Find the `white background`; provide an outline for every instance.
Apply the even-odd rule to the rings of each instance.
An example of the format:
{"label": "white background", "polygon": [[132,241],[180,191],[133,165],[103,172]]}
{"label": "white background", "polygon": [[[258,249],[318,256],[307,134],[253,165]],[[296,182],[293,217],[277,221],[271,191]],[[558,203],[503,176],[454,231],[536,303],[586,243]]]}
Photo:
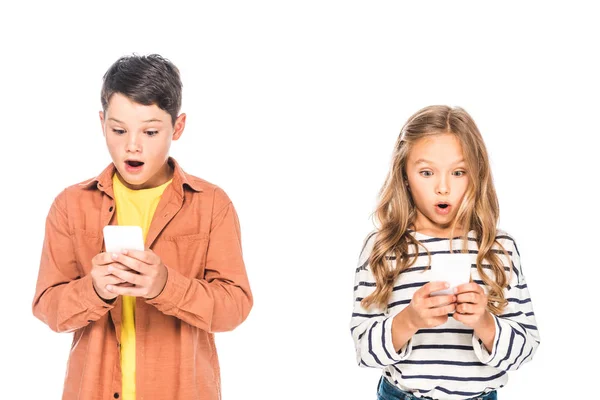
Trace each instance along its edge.
{"label": "white background", "polygon": [[512,374],[501,399],[536,399],[559,395],[594,393],[597,377],[590,363],[598,358],[597,335],[590,327],[597,323],[598,253],[595,236],[598,223],[599,70],[597,13],[584,5],[523,2],[419,2],[411,5],[388,2],[325,1],[217,2],[190,7],[174,2],[128,4],[124,2],[68,3],[53,1],[1,7],[1,86],[2,238],[2,393],[2,397],[60,399],[72,334],[57,334],[32,316],[31,307],[39,265],[45,217],[53,199],[64,187],[97,175],[110,161],[98,123],[102,74],[121,55],[159,53],[179,66],[184,84],[183,112],[188,114],[186,131],[170,152],[188,172],[218,184],[231,196],[241,219],[245,260],[256,303],[247,321],[231,333],[217,334],[224,399],[374,399],[379,371],[357,367],[349,329],[354,271],[363,239],[373,226],[369,219],[388,168],[393,146],[403,122],[416,110],[430,104],[460,105],[473,115],[488,147],[501,207],[500,227],[516,237],[543,341],[534,360]]}

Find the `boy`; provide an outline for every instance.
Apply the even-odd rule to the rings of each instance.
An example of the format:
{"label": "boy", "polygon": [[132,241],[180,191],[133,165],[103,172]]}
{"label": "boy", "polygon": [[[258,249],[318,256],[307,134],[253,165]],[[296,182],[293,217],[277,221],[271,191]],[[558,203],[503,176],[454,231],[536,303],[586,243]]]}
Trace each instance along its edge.
{"label": "boy", "polygon": [[[179,115],[182,86],[178,69],[169,61],[158,55],[121,57],[105,73],[101,96],[100,122],[113,163],[95,178],[67,188],[57,196],[48,214],[40,267],[33,307],[33,314],[56,332],[75,332],[65,380],[63,399],[95,400],[99,399],[154,400],[220,399],[220,377],[213,332],[231,330],[244,321],[252,306],[252,297],[242,257],[239,224],[235,209],[226,194],[217,186],[185,173],[174,159],[168,156],[171,141],[180,139],[185,126],[186,114]],[[147,250],[112,254],[103,252],[103,226],[116,225],[141,225]]]}

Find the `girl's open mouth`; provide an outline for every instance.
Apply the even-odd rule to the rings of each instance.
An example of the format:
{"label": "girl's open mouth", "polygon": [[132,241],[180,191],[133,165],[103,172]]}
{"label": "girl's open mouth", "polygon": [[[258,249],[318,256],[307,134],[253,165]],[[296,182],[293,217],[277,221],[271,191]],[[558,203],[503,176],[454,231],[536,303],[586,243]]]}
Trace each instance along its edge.
{"label": "girl's open mouth", "polygon": [[441,215],[447,215],[450,211],[451,207],[452,206],[446,203],[437,203],[435,207],[437,213]]}

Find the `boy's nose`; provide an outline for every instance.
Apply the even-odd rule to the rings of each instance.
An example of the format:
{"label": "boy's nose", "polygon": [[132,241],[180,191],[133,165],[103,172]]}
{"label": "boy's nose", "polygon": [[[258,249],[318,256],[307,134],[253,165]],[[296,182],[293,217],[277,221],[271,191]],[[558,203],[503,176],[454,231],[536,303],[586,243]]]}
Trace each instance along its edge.
{"label": "boy's nose", "polygon": [[129,152],[140,152],[141,150],[141,145],[139,141],[135,135],[132,135],[128,141],[127,140],[126,151]]}

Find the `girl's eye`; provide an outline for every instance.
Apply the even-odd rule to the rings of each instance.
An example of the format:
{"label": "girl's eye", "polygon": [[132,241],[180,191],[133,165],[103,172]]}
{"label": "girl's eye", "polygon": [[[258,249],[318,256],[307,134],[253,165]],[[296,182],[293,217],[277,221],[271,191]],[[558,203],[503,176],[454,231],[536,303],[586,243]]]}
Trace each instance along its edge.
{"label": "girl's eye", "polygon": [[433,174],[433,172],[431,171],[422,171],[419,173],[423,176],[432,176]]}
{"label": "girl's eye", "polygon": [[119,135],[121,135],[125,133],[125,131],[124,130],[116,129],[113,128],[113,130],[112,128],[113,132]]}
{"label": "girl's eye", "polygon": [[154,136],[154,135],[158,134],[158,131],[152,130],[154,131],[146,131],[146,134],[150,136]]}
{"label": "girl's eye", "polygon": [[466,173],[466,171],[455,171],[454,174],[456,176],[464,176]]}

